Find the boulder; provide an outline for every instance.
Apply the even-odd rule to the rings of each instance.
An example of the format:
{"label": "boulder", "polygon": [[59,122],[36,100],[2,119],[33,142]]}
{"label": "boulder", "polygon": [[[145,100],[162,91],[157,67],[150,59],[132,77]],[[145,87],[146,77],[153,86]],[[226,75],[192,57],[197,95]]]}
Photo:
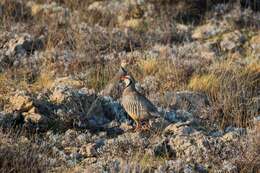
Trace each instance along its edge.
{"label": "boulder", "polygon": [[52,94],[49,96],[50,100],[55,106],[55,113],[60,121],[66,126],[68,127],[79,126],[84,126],[85,120],[87,113],[91,106],[94,101],[95,101],[96,97],[95,93],[92,91],[85,88],[77,89],[75,89],[69,86],[63,85],[57,85],[53,90]]}
{"label": "boulder", "polygon": [[127,119],[126,114],[123,108],[119,102],[114,100],[110,97],[108,97],[98,96],[96,100],[93,103],[88,111],[86,118],[87,123],[89,127],[99,127],[103,126],[111,121],[115,119],[116,120],[120,122],[124,122],[128,120]]}
{"label": "boulder", "polygon": [[41,50],[43,49],[45,45],[45,41],[46,35],[42,35],[38,37],[34,37],[26,33],[22,33],[24,34],[17,35],[12,39],[9,40],[4,46],[4,48],[6,51],[5,55],[10,56],[18,55],[19,56],[23,56],[27,54],[30,54],[37,50]]}
{"label": "boulder", "polygon": [[[68,80],[70,81],[66,81],[66,83],[69,83],[73,86],[68,85],[64,84],[66,85],[60,84],[62,85],[52,85],[55,86],[52,93],[49,98],[50,98],[50,101],[57,104],[61,104],[74,99],[81,99],[78,97],[83,97],[84,94],[88,94],[88,92],[88,90],[82,89],[81,90],[75,89],[73,88],[74,82],[75,81]],[[62,80],[61,83],[64,83],[64,80]],[[92,102],[94,98],[90,101],[90,103]],[[93,94],[91,93],[89,93],[89,94]],[[77,86],[77,81],[76,84]]]}
{"label": "boulder", "polygon": [[30,96],[29,97],[27,93],[23,92],[18,92],[13,96],[11,96],[9,100],[10,104],[10,109],[14,111],[25,112],[26,112],[33,108],[34,107],[32,98]]}
{"label": "boulder", "polygon": [[207,95],[206,95],[202,93],[189,91],[179,91],[181,92],[176,92],[171,99],[171,102],[170,107],[174,109],[180,109],[184,110],[193,114],[198,114],[209,106],[210,106],[210,103],[208,98]]}
{"label": "boulder", "polygon": [[185,136],[185,135],[187,136],[197,131],[194,127],[195,123],[196,122],[189,121],[187,122],[180,122],[173,124],[171,124],[168,126],[163,130],[163,134],[167,136],[168,135],[181,135]]}
{"label": "boulder", "polygon": [[230,142],[234,141],[243,135],[247,134],[246,133],[246,130],[243,128],[238,128],[230,126],[226,128],[224,132],[226,133],[222,136],[222,140],[225,142]]}
{"label": "boulder", "polygon": [[49,122],[48,118],[43,115],[39,113],[36,107],[31,108],[28,112],[23,112],[22,114],[24,117],[26,123],[27,121],[27,123],[31,122],[35,124],[48,124],[48,120]]}
{"label": "boulder", "polygon": [[51,118],[52,113],[49,106],[47,102],[42,101],[35,98],[28,93],[24,91],[18,91],[12,95],[11,95],[9,99],[9,104],[5,107],[4,111],[7,112],[12,115],[20,115],[17,117],[21,116],[23,121],[19,120],[18,122],[22,123],[21,124],[25,123],[26,127],[32,128],[37,127],[35,128],[39,128],[42,130],[46,130],[49,126],[51,121],[50,116]]}
{"label": "boulder", "polygon": [[[60,91],[55,89],[56,88],[58,87],[56,86],[66,86],[77,89],[83,88],[83,84],[82,81],[81,81],[70,76],[66,77],[62,77],[56,78],[54,82],[52,84],[51,89],[54,90],[52,97],[51,95],[51,100],[57,102],[62,102],[64,98],[62,98]],[[88,91],[91,92],[93,91]],[[58,93],[55,93],[56,92]]]}

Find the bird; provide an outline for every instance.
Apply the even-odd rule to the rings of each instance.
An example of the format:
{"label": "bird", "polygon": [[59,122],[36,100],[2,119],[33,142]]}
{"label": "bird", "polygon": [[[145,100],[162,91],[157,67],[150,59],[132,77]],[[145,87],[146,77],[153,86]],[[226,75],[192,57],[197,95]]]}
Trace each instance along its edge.
{"label": "bird", "polygon": [[126,75],[122,77],[121,78],[125,86],[124,87],[124,88],[122,96],[122,100],[121,100],[123,107],[129,116],[134,120],[136,124],[135,131],[142,129],[142,122],[146,122],[150,119],[161,116],[157,109],[153,104],[153,103],[146,98],[146,97],[136,90],[135,85],[135,81],[130,75]]}

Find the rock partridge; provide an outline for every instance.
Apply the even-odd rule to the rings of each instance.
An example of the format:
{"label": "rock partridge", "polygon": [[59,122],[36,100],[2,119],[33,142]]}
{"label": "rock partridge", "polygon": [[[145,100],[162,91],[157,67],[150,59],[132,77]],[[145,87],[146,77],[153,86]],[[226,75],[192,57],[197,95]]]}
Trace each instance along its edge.
{"label": "rock partridge", "polygon": [[135,87],[135,83],[133,79],[130,75],[127,75],[120,78],[124,82],[125,86],[122,97],[122,104],[125,110],[131,118],[135,121],[136,125],[135,131],[143,127],[141,124],[144,120],[146,122],[150,119],[161,116],[160,115],[160,114],[155,106],[143,95],[137,91]]}

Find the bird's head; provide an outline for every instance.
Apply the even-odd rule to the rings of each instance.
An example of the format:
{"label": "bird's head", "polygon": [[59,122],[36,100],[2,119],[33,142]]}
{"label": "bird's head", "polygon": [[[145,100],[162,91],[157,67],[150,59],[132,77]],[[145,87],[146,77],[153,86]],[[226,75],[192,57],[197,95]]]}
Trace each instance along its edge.
{"label": "bird's head", "polygon": [[126,76],[122,76],[120,79],[120,82],[121,80],[124,84],[126,88],[127,87],[131,85],[132,84],[134,84],[134,79],[129,75],[124,75]]}

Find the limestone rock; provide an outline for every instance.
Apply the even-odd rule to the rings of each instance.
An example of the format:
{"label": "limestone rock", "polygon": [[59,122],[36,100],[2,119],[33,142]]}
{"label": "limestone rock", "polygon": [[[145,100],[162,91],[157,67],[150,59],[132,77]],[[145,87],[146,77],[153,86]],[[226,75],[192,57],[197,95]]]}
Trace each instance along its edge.
{"label": "limestone rock", "polygon": [[197,92],[185,91],[180,91],[182,92],[178,92],[174,93],[174,95],[171,99],[171,107],[176,109],[182,109],[188,112],[195,113],[197,113],[208,107],[210,103],[208,98],[205,94]]}
{"label": "limestone rock", "polygon": [[86,121],[88,121],[88,126],[93,127],[99,127],[104,125],[114,119],[115,119],[120,122],[122,122],[126,121],[126,114],[123,108],[118,101],[114,101],[111,97],[106,97],[98,96],[91,106],[87,114]]}
{"label": "limestone rock", "polygon": [[[92,91],[85,88],[77,89],[75,89],[71,86],[75,86],[74,87],[79,85],[78,81],[70,80],[62,80],[62,83],[70,83],[70,85],[63,85],[63,84],[55,86],[51,95],[50,98],[51,101],[58,104],[69,102],[78,101],[85,101],[87,102],[86,109],[88,109],[90,105],[88,104],[91,104],[95,98],[95,94]],[[80,99],[85,99],[83,100]],[[71,104],[73,104],[72,102]]]}
{"label": "limestone rock", "polygon": [[[52,85],[51,88],[55,90],[53,91],[57,91],[54,89],[58,86],[66,86],[76,88],[82,88],[83,86],[82,81],[80,81],[69,76],[70,77],[64,77],[55,79],[55,80]],[[62,98],[58,98],[60,97],[58,96],[57,97],[56,99],[55,96],[53,96],[55,98],[50,98],[54,101],[58,101],[58,102],[62,101]],[[59,92],[58,91],[57,96],[58,94],[59,96]],[[54,95],[56,94],[53,94]]]}
{"label": "limestone rock", "polygon": [[171,124],[164,129],[163,133],[166,135],[172,134],[183,135],[190,135],[190,134],[195,132],[196,131],[192,126],[192,122],[177,122],[179,123]]}
{"label": "limestone rock", "polygon": [[34,107],[32,108],[27,112],[22,113],[23,117],[24,115],[25,122],[30,122],[38,124],[43,123],[47,124],[48,120],[48,118],[41,114],[36,110],[38,109]]}
{"label": "limestone rock", "polygon": [[50,96],[50,100],[51,100],[53,104],[55,104],[57,109],[55,113],[64,124],[64,125],[68,127],[77,126],[84,126],[85,120],[87,113],[95,99],[96,99],[96,95],[91,91],[85,88],[77,89],[75,89],[69,86],[63,85],[59,85],[54,88],[54,90]]}
{"label": "limestone rock", "polygon": [[45,37],[47,37],[43,35],[39,37],[34,38],[30,35],[26,33],[23,34],[19,36],[18,35],[14,38],[10,40],[9,41],[5,46],[5,49],[7,49],[6,54],[8,56],[12,56],[16,55],[23,56],[23,55],[32,53],[37,50],[41,50],[44,48],[45,42]]}
{"label": "limestone rock", "polygon": [[239,137],[245,134],[246,132],[244,128],[237,128],[230,126],[231,127],[227,127],[225,130],[226,133],[222,136],[222,140],[226,142],[235,141]]}
{"label": "limestone rock", "polygon": [[29,96],[24,92],[19,92],[17,93],[9,99],[11,105],[11,109],[17,111],[24,112],[28,111],[34,107],[33,102],[31,97]]}

